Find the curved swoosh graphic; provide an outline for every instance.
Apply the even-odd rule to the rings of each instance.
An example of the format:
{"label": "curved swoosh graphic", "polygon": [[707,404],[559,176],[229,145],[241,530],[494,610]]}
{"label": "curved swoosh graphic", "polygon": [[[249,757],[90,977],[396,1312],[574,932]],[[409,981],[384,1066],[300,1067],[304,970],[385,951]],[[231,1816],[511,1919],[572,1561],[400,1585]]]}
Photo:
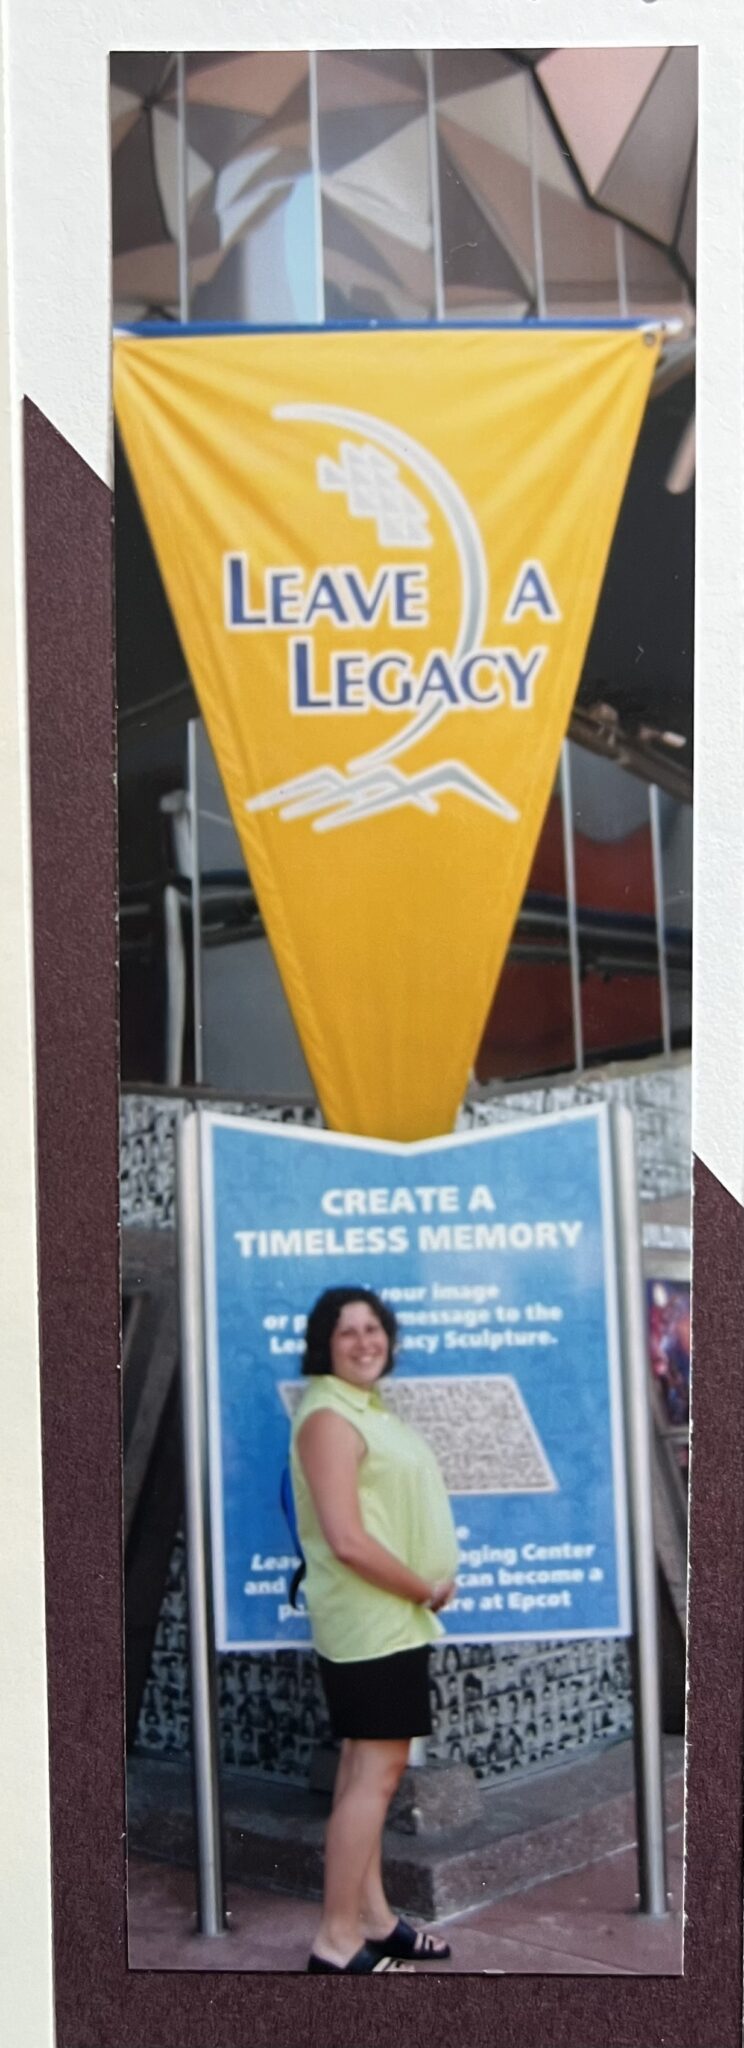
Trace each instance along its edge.
{"label": "curved swoosh graphic", "polygon": [[[394,453],[426,485],[446,518],[458,553],[462,579],[462,606],[457,640],[452,654],[456,662],[482,643],[487,609],[488,571],[479,529],[463,494],[437,459],[426,449],[386,421],[353,409],[313,404],[290,404],[273,408],[274,418],[314,421],[363,433]],[[405,751],[444,716],[448,707],[440,702],[418,713],[407,727],[392,740],[347,764],[353,773],[368,769]]]}

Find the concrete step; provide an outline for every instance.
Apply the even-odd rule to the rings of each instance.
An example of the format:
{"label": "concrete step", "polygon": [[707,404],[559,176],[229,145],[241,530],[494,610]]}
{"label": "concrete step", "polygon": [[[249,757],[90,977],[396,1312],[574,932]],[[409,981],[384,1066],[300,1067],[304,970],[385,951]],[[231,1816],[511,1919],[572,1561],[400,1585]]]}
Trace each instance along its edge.
{"label": "concrete step", "polygon": [[[397,1804],[397,1824],[385,1830],[386,1885],[396,1908],[432,1920],[508,1896],[633,1844],[636,1838],[632,1745],[624,1740],[521,1781],[513,1777],[502,1785],[484,1790],[468,1774],[467,1798],[455,1781],[462,1767],[408,1771]],[[329,1794],[227,1771],[223,1775],[225,1864],[227,1879],[311,1898],[321,1895],[324,1832]],[[128,1765],[128,1835],[131,1848],[179,1866],[193,1865],[194,1845],[190,1773],[180,1762],[133,1757]],[[672,1736],[664,1744],[667,1821],[682,1817],[684,1742]]]}

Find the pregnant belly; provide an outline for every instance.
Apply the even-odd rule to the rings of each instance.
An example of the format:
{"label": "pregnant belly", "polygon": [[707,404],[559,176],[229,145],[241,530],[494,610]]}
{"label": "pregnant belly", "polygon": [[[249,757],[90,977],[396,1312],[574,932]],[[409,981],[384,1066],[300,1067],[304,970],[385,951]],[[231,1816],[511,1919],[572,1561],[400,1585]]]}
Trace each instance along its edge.
{"label": "pregnant belly", "polygon": [[434,1583],[454,1578],[458,1565],[458,1549],[456,1544],[428,1546],[412,1562],[412,1568],[428,1581]]}
{"label": "pregnant belly", "polygon": [[427,1497],[422,1503],[419,1490],[416,1500],[398,1499],[397,1513],[377,1500],[362,1502],[363,1521],[367,1530],[413,1570],[430,1582],[448,1579],[454,1575],[458,1564],[458,1544],[448,1498],[443,1490],[427,1488]]}

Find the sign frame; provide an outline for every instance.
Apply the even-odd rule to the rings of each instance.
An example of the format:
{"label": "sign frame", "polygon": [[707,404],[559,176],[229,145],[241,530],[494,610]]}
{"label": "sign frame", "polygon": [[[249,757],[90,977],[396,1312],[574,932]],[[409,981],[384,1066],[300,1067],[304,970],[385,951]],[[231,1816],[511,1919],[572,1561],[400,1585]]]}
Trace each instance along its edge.
{"label": "sign frame", "polygon": [[[651,1482],[651,1429],[642,1256],[639,1224],[633,1118],[629,1107],[615,1104],[609,1111],[613,1205],[618,1247],[623,1259],[625,1287],[615,1293],[621,1335],[633,1630],[631,1651],[634,1703],[633,1739],[638,1840],[639,1911],[652,1918],[665,1918],[668,1909],[657,1572]],[[224,1887],[211,1529],[203,1282],[202,1177],[202,1110],[181,1113],[177,1143],[179,1262],[186,1538],[197,1868],[198,1924],[201,1932],[220,1938],[227,1930]]]}
{"label": "sign frame", "polygon": [[600,1103],[473,1130],[404,1144],[270,1121],[238,1113],[199,1108],[204,1324],[210,1510],[216,1651],[220,1654],[257,1654],[282,1650],[303,1652],[311,1646],[309,1639],[280,1639],[275,1636],[243,1638],[229,1633],[223,1475],[213,1133],[217,1129],[247,1130],[274,1144],[303,1144],[379,1155],[392,1163],[396,1157],[424,1157],[498,1142],[568,1124],[592,1123],[597,1131],[608,1386],[617,1605],[617,1620],[613,1626],[559,1628],[543,1614],[532,1628],[457,1631],[449,1640],[508,1646],[549,1640],[630,1639],[632,1632],[630,1581],[630,1543],[622,1356],[617,1263],[618,1250],[609,1105]]}

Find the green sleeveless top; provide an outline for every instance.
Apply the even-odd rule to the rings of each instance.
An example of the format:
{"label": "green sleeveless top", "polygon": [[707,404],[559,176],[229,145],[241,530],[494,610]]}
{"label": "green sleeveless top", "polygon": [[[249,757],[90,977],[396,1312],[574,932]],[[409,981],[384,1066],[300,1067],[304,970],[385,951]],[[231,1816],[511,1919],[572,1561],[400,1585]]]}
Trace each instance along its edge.
{"label": "green sleeveless top", "polygon": [[361,1661],[425,1645],[444,1634],[441,1622],[430,1610],[371,1584],[337,1559],[323,1535],[297,1450],[297,1434],[310,1414],[326,1408],[350,1421],[367,1448],[359,1466],[359,1500],[364,1529],[431,1584],[455,1576],[458,1547],[449,1500],[435,1455],[422,1437],[387,1408],[377,1388],[362,1390],[331,1374],[311,1379],[293,1420],[291,1448],[291,1467],[299,1533],[307,1565],[305,1588],[314,1644],[321,1655],[334,1662]]}

